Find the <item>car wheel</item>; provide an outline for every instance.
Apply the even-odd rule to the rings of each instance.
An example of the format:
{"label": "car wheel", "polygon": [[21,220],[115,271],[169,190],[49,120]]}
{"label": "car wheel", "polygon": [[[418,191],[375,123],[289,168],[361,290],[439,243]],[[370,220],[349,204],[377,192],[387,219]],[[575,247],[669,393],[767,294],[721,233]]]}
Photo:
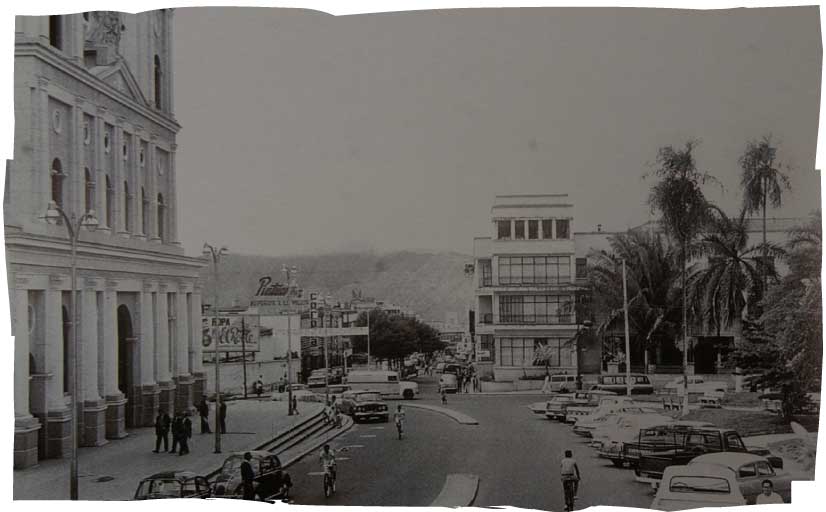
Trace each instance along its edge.
{"label": "car wheel", "polygon": [[403,391],[403,398],[408,400],[412,400],[414,397],[414,393],[412,390],[408,389]]}
{"label": "car wheel", "polygon": [[624,463],[622,460],[616,459],[612,459],[612,461],[611,461],[615,467],[622,468],[624,467]]}

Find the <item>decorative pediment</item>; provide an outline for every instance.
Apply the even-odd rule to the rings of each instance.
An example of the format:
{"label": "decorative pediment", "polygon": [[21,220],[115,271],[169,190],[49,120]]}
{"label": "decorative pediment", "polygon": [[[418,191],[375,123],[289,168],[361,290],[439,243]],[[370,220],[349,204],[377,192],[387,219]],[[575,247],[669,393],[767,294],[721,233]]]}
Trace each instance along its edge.
{"label": "decorative pediment", "polygon": [[144,105],[149,105],[140,88],[137,81],[131,72],[123,59],[118,59],[118,61],[110,66],[99,66],[91,69],[90,71],[103,81],[128,96],[135,101]]}

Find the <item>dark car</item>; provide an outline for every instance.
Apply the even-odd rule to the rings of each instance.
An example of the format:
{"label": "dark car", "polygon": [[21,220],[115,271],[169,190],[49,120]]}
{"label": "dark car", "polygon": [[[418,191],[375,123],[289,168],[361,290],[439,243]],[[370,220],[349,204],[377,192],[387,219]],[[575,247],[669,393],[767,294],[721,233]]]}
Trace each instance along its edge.
{"label": "dark car", "polygon": [[[608,391],[619,394],[625,394],[627,390],[626,378],[626,374],[608,374],[598,376],[598,382],[590,389]],[[639,374],[631,374],[630,381],[631,394],[654,394],[654,388],[647,375]]]}
{"label": "dark car", "polygon": [[386,422],[389,422],[389,413],[387,405],[383,401],[379,392],[367,390],[361,390],[357,391],[349,391],[342,394],[339,403],[339,409],[341,413],[351,416],[355,422],[376,419]]}
{"label": "dark car", "polygon": [[189,471],[168,471],[155,474],[143,479],[139,484],[134,497],[135,500],[190,498],[210,498],[211,490],[206,478]]}
{"label": "dark car", "polygon": [[[289,474],[283,470],[279,458],[273,453],[266,451],[249,451],[252,457],[250,461],[255,475],[254,480],[255,495],[261,500],[287,499],[292,482]],[[244,460],[244,452],[236,452],[229,456],[225,461],[213,484],[213,496],[227,498],[243,498],[243,491],[241,472],[241,465]]]}

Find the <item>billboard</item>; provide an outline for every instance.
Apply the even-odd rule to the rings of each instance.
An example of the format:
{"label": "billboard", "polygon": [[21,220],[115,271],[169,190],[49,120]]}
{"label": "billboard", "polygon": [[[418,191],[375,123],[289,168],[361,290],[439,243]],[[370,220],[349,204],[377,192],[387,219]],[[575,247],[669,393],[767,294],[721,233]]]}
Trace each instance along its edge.
{"label": "billboard", "polygon": [[243,350],[251,352],[259,352],[259,315],[223,315],[221,316],[202,316],[202,338],[203,352],[239,352]]}

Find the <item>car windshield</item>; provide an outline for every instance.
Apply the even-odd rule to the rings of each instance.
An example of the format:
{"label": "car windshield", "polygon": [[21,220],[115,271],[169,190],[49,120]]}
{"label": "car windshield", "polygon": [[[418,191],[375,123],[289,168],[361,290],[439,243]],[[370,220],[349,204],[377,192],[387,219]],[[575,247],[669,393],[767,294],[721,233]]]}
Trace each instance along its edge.
{"label": "car windshield", "polygon": [[356,401],[362,402],[373,401],[378,401],[382,399],[379,393],[362,393],[355,396]]}
{"label": "car windshield", "polygon": [[670,479],[669,490],[672,492],[688,492],[715,493],[727,494],[731,492],[729,481],[723,478],[704,476],[675,476]]}
{"label": "car windshield", "polygon": [[239,455],[234,455],[226,459],[222,467],[222,473],[233,473],[240,470],[241,463],[243,462],[243,457]]}
{"label": "car windshield", "polygon": [[138,497],[161,498],[177,498],[181,496],[181,483],[174,479],[155,479],[142,482],[138,492]]}

